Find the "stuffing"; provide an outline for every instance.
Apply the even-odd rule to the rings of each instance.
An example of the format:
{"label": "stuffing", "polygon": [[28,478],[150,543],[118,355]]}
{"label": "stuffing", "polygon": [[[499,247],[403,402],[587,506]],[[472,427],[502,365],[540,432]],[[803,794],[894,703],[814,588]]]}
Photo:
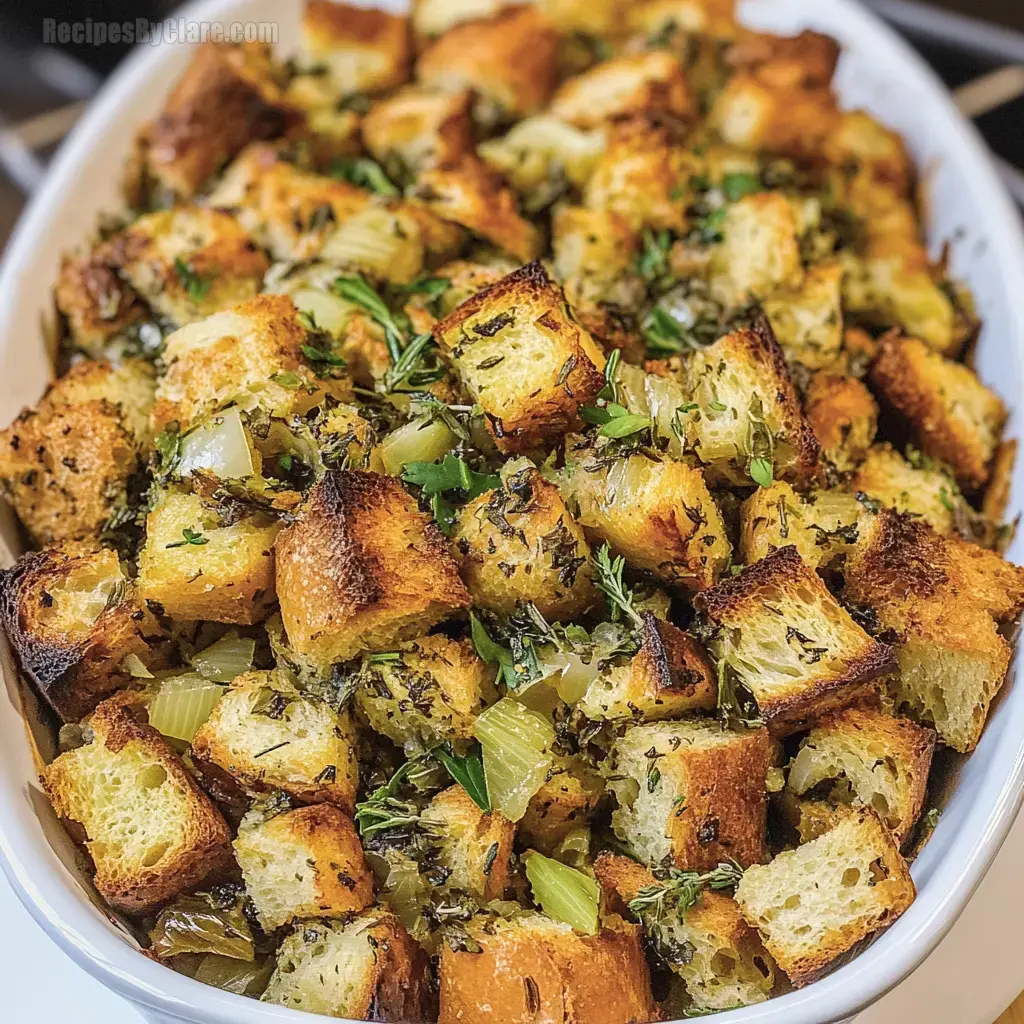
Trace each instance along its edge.
{"label": "stuffing", "polygon": [[132,288],[95,253],[79,258],[66,257],[62,263],[60,274],[54,288],[54,295],[57,308],[66,320],[71,344],[95,359],[103,357],[106,344],[147,318],[146,308]]}
{"label": "stuffing", "polygon": [[784,287],[771,292],[762,303],[762,308],[787,358],[813,370],[830,368],[834,366],[843,344],[842,287],[844,270],[839,262],[814,264],[806,269],[801,282],[794,287]]}
{"label": "stuffing", "polygon": [[812,377],[805,394],[805,412],[807,420],[819,443],[824,457],[837,469],[842,472],[853,470],[864,460],[874,440],[878,424],[878,405],[868,388],[859,379],[820,371]]}

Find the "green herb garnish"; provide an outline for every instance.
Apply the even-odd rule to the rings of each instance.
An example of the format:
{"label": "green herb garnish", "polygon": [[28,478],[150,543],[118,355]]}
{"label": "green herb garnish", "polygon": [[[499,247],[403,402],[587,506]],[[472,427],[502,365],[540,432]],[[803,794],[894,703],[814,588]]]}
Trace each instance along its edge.
{"label": "green herb garnish", "polygon": [[175,548],[188,545],[201,546],[208,543],[209,539],[200,532],[195,531],[189,528],[186,528],[182,531],[183,535],[183,540],[166,544],[164,548]]}
{"label": "green herb garnish", "polygon": [[342,158],[335,161],[330,171],[331,177],[349,182],[360,187],[367,188],[381,195],[394,196],[400,195],[400,191],[388,177],[381,166],[371,159],[360,157]]}
{"label": "green herb garnish", "polygon": [[200,275],[195,269],[193,265],[180,257],[176,257],[173,265],[176,273],[184,288],[189,299],[196,303],[201,302],[206,296],[212,285],[213,277]]}
{"label": "green herb garnish", "polygon": [[596,573],[595,585],[608,597],[612,621],[617,621],[624,616],[637,628],[643,625],[643,619],[634,607],[634,596],[622,579],[626,561],[621,555],[612,560],[609,546],[606,542],[598,550],[592,560]]}
{"label": "green herb garnish", "polygon": [[460,757],[454,754],[449,747],[437,746],[430,751],[431,755],[442,764],[454,781],[460,784],[476,805],[486,813],[490,813],[492,808],[484,773],[482,758],[479,752]]}

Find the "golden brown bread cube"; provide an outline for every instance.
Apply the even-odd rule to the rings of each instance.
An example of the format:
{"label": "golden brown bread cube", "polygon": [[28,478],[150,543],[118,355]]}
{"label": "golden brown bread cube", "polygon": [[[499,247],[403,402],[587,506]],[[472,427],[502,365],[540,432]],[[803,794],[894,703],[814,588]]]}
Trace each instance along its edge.
{"label": "golden brown bread cube", "polygon": [[603,386],[603,359],[589,335],[571,316],[560,288],[552,282],[539,262],[531,263],[475,294],[434,327],[434,336],[442,350],[448,354],[464,386],[483,409],[498,448],[507,455],[554,444],[577,422],[578,407],[593,400]]}
{"label": "golden brown bread cube", "polygon": [[795,547],[787,545],[695,598],[695,605],[703,617],[702,630],[719,673],[719,706],[728,705],[727,690],[746,691],[756,702],[759,715],[775,732],[786,733],[800,729],[804,721],[850,705],[873,689],[874,681],[896,667],[892,649],[869,636],[835,600],[816,573],[801,559]]}
{"label": "golden brown bread cube", "polygon": [[409,935],[399,919],[386,910],[374,907],[347,921],[312,921],[296,924],[277,951],[275,969],[261,1000],[314,1014],[351,1020],[374,1019],[395,1024],[435,1019],[437,1000],[430,983],[430,965],[426,953]]}
{"label": "golden brown bread cube", "polygon": [[101,358],[106,342],[147,318],[147,310],[131,287],[117,276],[116,272],[94,253],[80,258],[65,257],[54,290],[55,301],[58,309],[67,320],[69,339],[74,347],[82,350],[94,358]]}
{"label": "golden brown bread cube", "polygon": [[766,728],[752,728],[733,732],[711,719],[688,719],[630,726],[614,743],[603,771],[619,805],[612,815],[612,829],[648,866],[671,865],[685,870],[708,871],[724,860],[734,860],[744,867],[765,859],[766,777],[775,757],[774,744]]}
{"label": "golden brown bread cube", "polygon": [[351,470],[328,473],[314,488],[301,518],[279,534],[276,547],[277,591],[289,643],[295,652],[325,669],[364,650],[383,650],[402,640],[423,633],[435,623],[469,606],[469,596],[438,528],[395,478]]}
{"label": "golden brown bread cube", "polygon": [[741,27],[736,39],[726,52],[726,62],[729,67],[753,72],[760,80],[776,84],[788,84],[806,86],[828,86],[832,80],[841,53],[839,43],[830,36],[807,29],[792,37],[758,32]]}
{"label": "golden brown bread cube", "polygon": [[543,784],[530,800],[524,815],[518,824],[518,834],[524,844],[549,856],[554,856],[559,845],[574,830],[585,828],[596,810],[604,791],[604,782],[579,759],[559,756],[549,770]]}
{"label": "golden brown bread cube", "polygon": [[348,715],[311,696],[301,693],[288,673],[254,671],[237,677],[193,738],[192,749],[196,762],[210,762],[227,772],[247,789],[256,792],[282,790],[303,803],[331,803],[353,813],[358,779],[354,728]]}
{"label": "golden brown bread cube", "polygon": [[446,944],[442,949],[439,971],[440,991],[439,1024],[483,1024],[494,1021],[496,1013],[507,1024],[528,1024],[539,1019],[556,1024],[615,1024],[656,1019],[658,1014],[642,949],[639,928],[614,916],[607,917],[596,937],[578,934],[570,927],[536,912],[528,912],[511,919],[481,917],[471,920],[465,927],[482,952],[455,951]]}
{"label": "golden brown bread cube", "polygon": [[100,704],[87,721],[92,737],[85,745],[64,753],[43,770],[41,779],[56,813],[84,829],[86,846],[95,865],[95,886],[112,906],[132,913],[152,909],[196,885],[231,861],[229,829],[220,812],[197,784],[169,743],[157,731],[135,719],[135,707],[118,695]]}
{"label": "golden brown bread cube", "polygon": [[142,601],[156,602],[165,613],[175,618],[195,619],[242,624],[261,622],[275,601],[274,544],[280,524],[258,512],[223,526],[217,508],[197,495],[165,490],[146,520],[146,542],[139,556],[138,590]]}
{"label": "golden brown bread cube", "polygon": [[141,130],[137,142],[136,166],[128,171],[139,179],[128,183],[135,205],[143,208],[151,183],[182,198],[191,198],[249,142],[281,136],[297,119],[297,112],[285,103],[279,89],[269,49],[259,45],[224,45],[209,43],[200,47],[168,98],[161,115]]}
{"label": "golden brown bread cube", "polygon": [[811,369],[820,369],[834,365],[842,347],[843,337],[842,294],[841,289],[844,271],[840,262],[827,262],[808,267],[797,285],[776,289],[762,302],[762,307],[787,358],[798,362]]}
{"label": "golden brown bread cube", "polygon": [[548,22],[533,6],[509,8],[487,19],[460,24],[450,29],[421,53],[416,66],[416,77],[422,83],[452,91],[470,88],[476,95],[475,118],[486,126],[519,119],[540,110],[550,99],[557,81],[558,37]]}
{"label": "golden brown bread cube", "polygon": [[913,166],[902,137],[881,124],[865,110],[843,111],[824,144],[823,153],[826,160],[838,167],[853,165],[862,173],[868,174],[872,181],[883,185],[900,195],[908,194],[913,180]]}
{"label": "golden brown bread cube", "polygon": [[885,402],[906,419],[922,452],[950,465],[962,487],[970,492],[985,486],[1007,414],[1001,399],[981,383],[974,371],[931,350],[919,339],[889,335],[882,341],[878,355],[870,369],[870,381]]}
{"label": "golden brown bread cube", "polygon": [[737,33],[735,0],[637,0],[625,9],[626,25],[630,32],[649,38],[668,29],[678,30],[687,35],[703,35],[722,40],[731,40]]}
{"label": "golden brown bread cube", "polygon": [[105,362],[83,361],[52,383],[34,408],[24,410],[0,435],[0,480],[15,510],[35,543],[46,545],[98,536],[110,515],[125,498],[128,481],[139,465],[139,450],[148,440],[147,412],[153,401],[153,369],[142,361],[127,360],[116,368]]}
{"label": "golden brown bread cube", "polygon": [[280,813],[261,823],[247,825],[244,821],[232,846],[246,885],[247,896],[252,899],[260,925],[268,932],[297,920],[316,918],[343,918],[363,910],[373,902],[374,879],[366,863],[355,825],[344,812],[329,804],[317,804]]}
{"label": "golden brown bread cube", "polygon": [[414,754],[442,742],[464,743],[472,739],[476,716],[498,699],[494,683],[495,670],[480,659],[469,639],[453,640],[441,634],[431,634],[399,645],[380,659],[370,655],[364,658],[360,685],[355,694],[355,706],[373,729]]}
{"label": "golden brown bread cube", "polygon": [[452,537],[453,550],[460,563],[460,572],[475,605],[508,616],[519,602],[532,602],[549,621],[568,621],[584,615],[597,600],[589,547],[581,527],[570,514],[555,485],[543,479],[537,471],[531,469],[506,479],[501,486],[475,499],[460,509]]}
{"label": "golden brown bread cube", "polygon": [[878,424],[878,404],[866,386],[856,378],[818,372],[812,378],[805,395],[805,412],[807,420],[821,447],[823,455],[839,470],[845,472],[854,469],[865,457],[874,440]]}
{"label": "golden brown bread cube", "polygon": [[125,577],[116,551],[104,549],[91,554],[53,549],[23,555],[13,567],[0,573],[0,617],[21,668],[65,722],[76,722],[88,714],[103,697],[133,682],[126,660],[133,656],[146,668],[162,668],[168,652],[165,632],[139,599],[136,586]]}
{"label": "golden brown bread cube", "polygon": [[787,788],[799,796],[828,783],[827,799],[833,802],[862,804],[872,807],[901,844],[907,840],[920,814],[925,797],[935,740],[934,731],[875,707],[852,707],[819,721],[802,743],[788,770]]}
{"label": "golden brown bread cube", "polygon": [[916,893],[910,872],[891,834],[870,808],[848,809],[842,814],[834,828],[819,837],[778,855],[771,863],[747,869],[734,894],[747,921],[759,930],[769,952],[797,988],[816,980],[834,959],[854,946],[859,941],[892,924],[912,903]]}

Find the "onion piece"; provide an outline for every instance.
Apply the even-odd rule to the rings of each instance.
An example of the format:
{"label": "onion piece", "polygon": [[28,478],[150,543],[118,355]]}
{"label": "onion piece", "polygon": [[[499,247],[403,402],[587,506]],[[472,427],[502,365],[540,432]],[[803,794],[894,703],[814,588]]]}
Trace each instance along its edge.
{"label": "onion piece", "polygon": [[459,439],[442,420],[423,416],[413,420],[385,436],[375,450],[381,461],[387,474],[398,477],[408,462],[436,462],[456,446]]}
{"label": "onion piece", "polygon": [[236,631],[232,631],[191,658],[190,663],[195,670],[206,679],[218,683],[229,683],[238,676],[252,669],[255,653],[256,643],[254,639],[239,636]]}
{"label": "onion piece", "polygon": [[200,470],[208,471],[220,479],[242,479],[256,475],[251,446],[237,407],[232,407],[215,416],[183,438],[181,444],[181,458],[178,469],[179,474],[184,477]]}
{"label": "onion piece", "polygon": [[164,680],[155,698],[149,708],[149,723],[161,734],[172,739],[190,742],[198,728],[208,719],[213,708],[224,693],[225,687],[209,680],[196,673],[181,675]]}

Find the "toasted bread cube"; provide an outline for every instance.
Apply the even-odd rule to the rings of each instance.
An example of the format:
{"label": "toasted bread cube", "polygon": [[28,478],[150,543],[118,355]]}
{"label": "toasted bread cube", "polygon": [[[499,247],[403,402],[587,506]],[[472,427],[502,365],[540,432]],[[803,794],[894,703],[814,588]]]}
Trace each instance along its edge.
{"label": "toasted bread cube", "polygon": [[736,890],[736,900],[748,922],[759,930],[769,952],[797,988],[815,980],[835,958],[853,947],[859,941],[892,924],[913,902],[916,892],[907,866],[893,837],[870,808],[850,809],[831,831],[790,851],[783,852],[767,865],[748,868]]}
{"label": "toasted bread cube", "polygon": [[590,1024],[621,1024],[625,1021],[648,1021],[658,1017],[638,928],[614,916],[606,918],[598,936],[576,934],[571,927],[533,911],[508,919],[481,917],[467,923],[468,934],[482,952],[455,951],[446,945],[442,948],[439,972],[440,990],[439,1024],[484,1024],[498,1019],[519,1024],[539,1020],[562,1024],[578,1021]]}
{"label": "toasted bread cube", "polygon": [[297,920],[346,917],[363,910],[373,902],[374,879],[366,863],[355,826],[346,814],[330,804],[316,804],[281,813],[260,824],[241,828],[233,846],[246,886],[247,895],[252,899],[260,925],[268,932]]}
{"label": "toasted bread cube", "polygon": [[411,181],[426,168],[455,162],[472,150],[471,93],[467,90],[453,93],[419,85],[410,85],[375,103],[363,118],[361,128],[363,142],[372,156],[398,181]]}
{"label": "toasted bread cube", "polygon": [[801,558],[808,566],[817,569],[827,565],[837,556],[844,554],[858,541],[860,517],[866,512],[863,506],[853,495],[839,490],[820,490],[800,494],[784,481],[775,481],[770,488],[759,488],[741,505],[739,554],[743,563],[750,564],[760,561],[776,550],[791,545],[795,546]]}
{"label": "toasted bread cube", "polygon": [[853,165],[861,172],[866,172],[876,182],[883,184],[901,196],[909,192],[913,178],[912,163],[901,136],[883,125],[863,109],[842,112],[824,144],[823,154],[828,161],[838,167]]}
{"label": "toasted bread cube", "polygon": [[0,434],[0,479],[14,508],[36,545],[44,545],[98,536],[108,518],[126,495],[128,481],[139,465],[139,448],[148,441],[148,412],[153,400],[154,383],[151,366],[140,361],[126,361],[116,369],[107,363],[84,360],[52,384],[33,409],[26,409]]}
{"label": "toasted bread cube", "polygon": [[751,327],[738,329],[695,353],[685,365],[685,391],[690,400],[679,414],[684,453],[692,453],[701,464],[710,483],[749,484],[751,462],[755,457],[772,462],[774,477],[798,483],[810,481],[819,471],[819,445],[803,413],[782,351],[766,320],[758,319]]}
{"label": "toasted bread cube", "polygon": [[109,265],[117,267],[135,291],[158,313],[177,325],[190,323],[253,298],[260,290],[270,263],[235,218],[221,211],[195,206],[180,206],[143,215],[107,241],[97,252]]}
{"label": "toasted bread cube", "polygon": [[[721,893],[705,890],[696,903],[683,914],[668,916],[648,932],[651,942],[665,953],[671,968],[682,980],[695,1008],[702,1011],[722,1010],[759,1003],[770,997],[775,979],[774,962],[763,946],[757,932],[746,923],[735,900]],[[643,888],[659,886],[658,880],[650,870],[627,857],[604,852],[597,859],[593,868],[607,897],[626,904],[637,896]]]}
{"label": "toasted bread cube", "polygon": [[611,816],[615,834],[630,845],[642,861],[649,866],[670,865],[687,870],[707,871],[723,860],[734,860],[745,867],[765,859],[766,779],[774,758],[774,744],[766,729],[756,728],[733,732],[710,720],[693,719],[631,726],[614,743],[605,769],[609,787],[615,794],[618,806]]}
{"label": "toasted bread cube", "polygon": [[125,577],[116,552],[110,549],[84,554],[55,549],[23,555],[13,567],[0,573],[0,618],[22,670],[66,723],[78,721],[91,711],[104,696],[133,682],[126,660],[133,656],[148,668],[162,667],[166,659],[166,636],[152,614],[141,604],[134,585]]}
{"label": "toasted bread cube", "polygon": [[474,499],[460,510],[452,537],[453,549],[459,559],[461,573],[475,605],[505,615],[513,613],[520,602],[532,602],[549,621],[568,621],[584,615],[597,600],[589,547],[581,527],[570,514],[555,485],[543,479],[534,469],[508,478],[503,485]]}
{"label": "toasted bread cube", "polygon": [[774,291],[762,302],[762,307],[787,358],[803,364],[810,369],[820,369],[833,365],[842,347],[843,335],[843,321],[841,304],[842,266],[834,262],[813,265],[807,269],[799,285]]}
{"label": "toasted bread cube", "polygon": [[1002,400],[982,384],[972,369],[936,354],[918,339],[889,336],[882,341],[879,353],[870,370],[870,380],[885,401],[907,420],[923,452],[948,464],[965,490],[976,490],[985,486],[1007,413]]}
{"label": "toasted bread cube", "polygon": [[604,383],[599,351],[588,333],[571,317],[561,290],[549,278],[541,263],[531,263],[474,295],[434,327],[434,335],[441,348],[448,353],[465,388],[482,407],[499,450],[508,454],[553,445],[577,422],[577,408],[593,400]]}
{"label": "toasted bread cube", "polygon": [[166,614],[175,617],[243,624],[261,622],[275,601],[274,544],[279,524],[257,514],[223,526],[216,510],[197,495],[166,491],[146,519],[146,543],[139,557],[139,592],[142,600],[157,602]]}
{"label": "toasted bread cube", "polygon": [[580,760],[567,757],[558,757],[555,761],[543,784],[530,800],[524,815],[518,824],[518,833],[523,843],[549,856],[553,856],[564,839],[572,832],[586,827],[597,808],[605,789],[603,781]]}
{"label": "toasted bread cube", "polygon": [[256,792],[282,790],[304,803],[331,803],[353,813],[358,779],[354,730],[349,716],[298,690],[287,673],[254,671],[237,677],[192,739],[193,756],[199,761],[209,761],[230,774],[246,788]]}
{"label": "toasted bread cube", "polygon": [[599,673],[577,705],[589,719],[596,720],[655,721],[676,718],[689,711],[715,708],[717,688],[712,668],[699,644],[688,634],[668,622],[658,619],[650,612],[644,612],[641,648],[628,664],[607,666]]}
{"label": "toasted bread cube", "polygon": [[829,782],[828,799],[833,802],[862,804],[873,808],[901,845],[909,837],[923,806],[935,741],[935,732],[873,707],[853,707],[822,720],[811,730],[789,767],[786,787],[801,796]]}
{"label": "toasted bread cube", "polygon": [[385,650],[398,641],[423,633],[441,619],[468,606],[470,599],[439,530],[395,478],[351,470],[328,473],[313,489],[302,518],[281,532],[276,545],[277,592],[289,641],[295,652],[326,670],[331,664],[349,659],[361,651]]}
{"label": "toasted bread cube", "polygon": [[419,57],[416,70],[419,82],[452,91],[470,89],[476,94],[475,119],[485,126],[521,119],[542,109],[551,97],[557,82],[558,36],[545,18],[533,6],[512,7],[487,19],[456,25],[429,46]]}
{"label": "toasted bread cube", "polygon": [[345,376],[318,376],[318,368],[305,355],[302,348],[317,341],[288,295],[261,295],[247,302],[178,329],[166,339],[164,354],[166,372],[159,382],[152,418],[154,426],[159,431],[175,420],[183,430],[233,402],[255,397],[261,407],[280,417],[303,413],[321,403],[326,394],[343,401],[351,395],[350,384]]}
{"label": "toasted bread cube", "polygon": [[297,924],[278,949],[275,970],[261,1000],[295,1010],[348,1020],[375,1019],[392,1023],[433,1019],[437,1000],[431,991],[429,961],[421,947],[413,941],[398,918],[386,910],[373,908],[350,920],[308,922]]}
{"label": "toasted bread cube", "polygon": [[553,116],[582,128],[595,127],[608,120],[631,113],[658,112],[682,118],[692,117],[696,108],[696,98],[688,85],[683,67],[679,60],[666,50],[653,49],[607,60],[565,82],[554,95],[549,109]]}
{"label": "toasted bread cube", "polygon": [[538,8],[562,36],[570,37],[566,42],[571,43],[579,39],[607,38],[617,34],[622,30],[623,12],[617,0],[537,0]]}
{"label": "toasted bread cube", "polygon": [[746,689],[757,703],[761,718],[778,734],[799,730],[803,721],[847,706],[871,691],[875,679],[893,670],[895,661],[891,648],[871,638],[834,599],[816,573],[800,557],[795,546],[783,547],[696,598],[695,604],[705,619],[709,650],[719,667],[720,690],[723,675]]}
{"label": "toasted bread cube", "polygon": [[422,814],[422,820],[430,827],[436,828],[440,846],[437,862],[449,871],[446,884],[475,896],[483,902],[502,898],[510,876],[510,862],[516,825],[496,810],[486,814],[479,808],[461,785],[454,785],[436,795]]}
{"label": "toasted bread cube", "polygon": [[940,537],[922,520],[884,509],[863,529],[861,541],[847,560],[845,600],[873,609],[880,627],[895,631],[898,671],[888,683],[899,708],[907,708],[935,728],[944,743],[962,752],[970,752],[980,739],[991,701],[1002,685],[1012,650],[995,625],[1015,618],[1024,607],[1024,570],[1003,560],[998,554],[954,537]]}
{"label": "toasted bread cube", "polygon": [[818,372],[811,380],[805,395],[805,411],[807,419],[821,447],[823,455],[840,471],[851,471],[865,458],[874,440],[878,424],[878,404],[865,385],[856,378]]}
{"label": "toasted bread cube", "polygon": [[297,113],[283,101],[269,49],[258,45],[222,45],[210,43],[200,47],[170,95],[160,116],[140,131],[137,155],[141,180],[130,184],[137,207],[146,207],[149,179],[165,190],[187,200],[196,194],[249,142],[281,136],[298,120]]}
{"label": "toasted bread cube", "polygon": [[648,38],[668,29],[677,30],[687,35],[704,35],[723,40],[731,40],[736,34],[735,0],[641,0],[631,4],[625,13],[628,31]]}
{"label": "toasted bread cube", "polygon": [[401,644],[384,658],[365,657],[361,682],[355,696],[356,707],[375,731],[387,737],[410,753],[417,753],[444,741],[470,741],[477,715],[498,699],[494,684],[494,669],[479,658],[469,640],[453,640],[439,633]]}
{"label": "toasted bread cube", "polygon": [[103,357],[105,344],[132,326],[146,319],[148,314],[145,307],[131,287],[119,278],[113,269],[107,265],[99,255],[94,253],[82,258],[64,258],[54,290],[56,305],[67,321],[70,343],[96,359]]}
{"label": "toasted bread cube", "polygon": [[462,22],[492,18],[508,5],[507,0],[414,0],[412,7],[412,21],[417,36],[427,39],[441,35]]}
{"label": "toasted bread cube", "polygon": [[1018,450],[1018,440],[1010,438],[1002,441],[996,451],[993,461],[988,485],[982,500],[982,514],[998,531],[1006,516],[1009,506]]}
{"label": "toasted bread cube", "polygon": [[727,207],[720,231],[722,240],[713,247],[709,265],[709,277],[712,296],[727,308],[734,308],[752,300],[765,298],[780,289],[797,289],[802,283],[803,273],[800,255],[797,220],[792,202],[781,192],[760,192],[745,197]]}
{"label": "toasted bread cube", "polygon": [[930,460],[919,458],[913,464],[887,444],[873,446],[850,480],[849,489],[853,492],[860,492],[890,508],[922,517],[938,534],[951,535],[956,531],[956,509],[963,499],[955,482],[949,473]]}
{"label": "toasted bread cube", "polygon": [[731,552],[720,511],[711,496],[701,470],[667,458],[657,459],[645,452],[614,460],[598,457],[600,450],[569,443],[567,449],[568,471],[564,486],[572,507],[579,508],[577,519],[595,539],[609,543],[614,551],[639,568],[649,570],[662,580],[697,592],[713,585],[727,566]]}
{"label": "toasted bread cube", "polygon": [[634,115],[617,120],[608,130],[608,141],[584,189],[584,205],[590,209],[609,210],[625,218],[635,232],[644,227],[682,232],[686,227],[686,204],[680,196],[695,170],[694,159],[683,146],[672,127],[647,115]]}
{"label": "toasted bread cube", "polygon": [[427,209],[466,228],[474,234],[494,244],[524,262],[538,258],[542,247],[542,240],[538,228],[518,213],[514,195],[499,176],[473,154],[469,154],[452,163],[442,164],[425,170],[420,174],[410,195]]}
{"label": "toasted bread cube", "polygon": [[112,906],[132,913],[152,909],[194,886],[230,861],[229,830],[220,812],[200,788],[167,741],[157,731],[135,719],[135,707],[117,695],[100,704],[87,721],[92,737],[87,744],[62,754],[42,771],[42,782],[57,814],[81,826],[96,870],[94,879],[97,889]]}

